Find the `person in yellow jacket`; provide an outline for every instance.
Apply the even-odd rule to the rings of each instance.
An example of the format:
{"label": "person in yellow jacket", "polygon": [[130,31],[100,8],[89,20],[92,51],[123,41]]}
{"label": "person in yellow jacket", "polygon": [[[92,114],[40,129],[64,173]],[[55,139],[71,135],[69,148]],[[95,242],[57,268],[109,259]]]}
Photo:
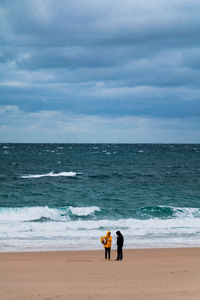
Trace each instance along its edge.
{"label": "person in yellow jacket", "polygon": [[109,231],[107,231],[107,235],[100,238],[101,243],[104,245],[105,251],[105,258],[107,261],[107,257],[109,261],[110,259],[111,253],[112,239],[111,232]]}

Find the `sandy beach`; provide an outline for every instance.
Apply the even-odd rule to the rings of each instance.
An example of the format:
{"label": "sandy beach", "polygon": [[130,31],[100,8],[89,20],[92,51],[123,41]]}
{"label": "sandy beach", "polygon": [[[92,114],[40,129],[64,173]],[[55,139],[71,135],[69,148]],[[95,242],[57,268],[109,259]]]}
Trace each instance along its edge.
{"label": "sandy beach", "polygon": [[140,300],[190,299],[200,299],[200,248],[187,248],[182,249],[162,249],[124,250],[124,260],[121,262],[115,261],[116,251],[112,251],[112,261],[104,261],[104,251],[72,251],[50,252],[3,253],[0,254],[0,300],[25,300],[32,299],[37,300],[96,299],[125,299]]}

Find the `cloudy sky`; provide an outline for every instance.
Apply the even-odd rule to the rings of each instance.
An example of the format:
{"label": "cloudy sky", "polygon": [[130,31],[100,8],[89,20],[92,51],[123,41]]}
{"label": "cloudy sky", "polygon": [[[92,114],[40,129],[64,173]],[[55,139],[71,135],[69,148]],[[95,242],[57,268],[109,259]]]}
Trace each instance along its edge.
{"label": "cloudy sky", "polygon": [[84,0],[0,0],[0,142],[115,142],[136,143],[155,142],[200,143],[200,0],[194,0]]}

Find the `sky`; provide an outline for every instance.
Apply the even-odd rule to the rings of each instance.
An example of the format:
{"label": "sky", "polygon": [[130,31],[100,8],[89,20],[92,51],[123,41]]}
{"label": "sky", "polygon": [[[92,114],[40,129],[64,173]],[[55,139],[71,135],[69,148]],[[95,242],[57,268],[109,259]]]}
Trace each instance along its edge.
{"label": "sky", "polygon": [[7,0],[0,0],[0,142],[89,143],[200,143],[200,0],[133,0]]}

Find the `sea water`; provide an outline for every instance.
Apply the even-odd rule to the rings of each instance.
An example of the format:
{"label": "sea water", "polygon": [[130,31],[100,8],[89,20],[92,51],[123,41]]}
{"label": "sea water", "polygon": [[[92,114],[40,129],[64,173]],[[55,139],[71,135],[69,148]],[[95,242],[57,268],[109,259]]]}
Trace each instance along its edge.
{"label": "sea water", "polygon": [[107,230],[111,230],[113,237],[113,245],[115,248],[116,240],[115,231],[120,230],[125,237],[125,248],[178,247],[193,247],[200,246],[200,145],[150,144],[0,144],[0,251],[58,250],[67,249],[102,249],[99,239]]}

